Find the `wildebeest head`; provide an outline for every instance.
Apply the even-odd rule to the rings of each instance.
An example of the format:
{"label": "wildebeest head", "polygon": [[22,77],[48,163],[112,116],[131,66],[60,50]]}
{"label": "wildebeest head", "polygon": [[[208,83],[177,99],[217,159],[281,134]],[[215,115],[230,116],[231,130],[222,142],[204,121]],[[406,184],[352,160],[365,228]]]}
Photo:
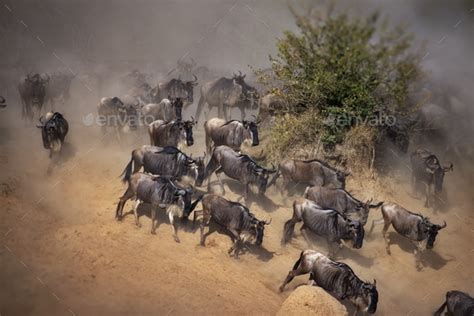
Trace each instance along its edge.
{"label": "wildebeest head", "polygon": [[365,232],[363,226],[360,222],[360,221],[355,220],[351,220],[348,225],[349,225],[349,229],[351,233],[353,244],[353,248],[358,249],[362,248]]}
{"label": "wildebeest head", "polygon": [[53,148],[53,150],[57,150],[59,148],[56,146],[60,145],[59,141],[60,137],[59,133],[60,133],[58,124],[59,124],[58,120],[58,116],[51,112],[46,115],[46,121],[42,115],[39,119],[40,125],[37,125],[37,127],[42,129],[42,137],[43,145],[45,149],[49,149]]}
{"label": "wildebeest head", "polygon": [[443,166],[437,166],[434,170],[432,169],[427,169],[433,174],[434,190],[435,193],[439,193],[442,191],[442,187],[445,173],[453,170],[453,165],[451,162],[449,166],[441,167]]}
{"label": "wildebeest head", "polygon": [[[182,120],[182,114],[183,102],[181,98],[179,96],[178,98],[172,99],[172,106],[175,112],[176,119],[178,120]],[[171,100],[169,96],[168,98]]]}
{"label": "wildebeest head", "polygon": [[258,122],[248,121],[243,120],[242,122],[245,128],[251,132],[252,136],[252,146],[256,146],[259,145],[258,127],[257,126]]}
{"label": "wildebeest head", "polygon": [[447,226],[446,222],[445,221],[443,225],[439,225],[431,223],[428,218],[424,218],[422,223],[424,227],[426,233],[428,234],[428,238],[426,247],[427,249],[431,249],[434,247],[434,243],[436,239],[437,235],[439,231]]}
{"label": "wildebeest head", "polygon": [[259,194],[265,194],[268,182],[268,177],[269,179],[270,174],[275,173],[277,170],[273,167],[271,170],[263,168],[259,166],[255,166],[253,170],[257,177],[257,184],[259,192]]}
{"label": "wildebeest head", "polygon": [[193,90],[194,88],[198,83],[197,77],[193,74],[194,80],[190,81],[186,81],[183,83],[184,87],[184,89],[186,92],[187,97],[187,101],[190,103],[193,103]]}
{"label": "wildebeest head", "polygon": [[253,230],[254,228],[255,240],[255,244],[259,246],[261,245],[263,241],[265,225],[269,225],[271,223],[271,219],[268,221],[254,219],[252,225]]}
{"label": "wildebeest head", "polygon": [[240,70],[238,75],[234,73],[232,79],[234,79],[235,83],[236,83],[242,87],[242,94],[244,99],[250,101],[251,107],[253,109],[257,108],[258,103],[257,101],[259,97],[257,90],[253,87],[249,86],[244,80],[246,76]]}
{"label": "wildebeest head", "polygon": [[197,124],[197,123],[192,116],[192,120],[184,121],[182,124],[186,137],[186,142],[187,146],[192,146],[194,142],[193,135],[193,126]]}
{"label": "wildebeest head", "polygon": [[376,288],[376,281],[374,278],[374,283],[372,284],[368,282],[364,282],[362,285],[360,296],[363,300],[365,304],[366,306],[367,304],[367,310],[366,310],[369,314],[373,314],[376,312],[378,301],[378,292]]}

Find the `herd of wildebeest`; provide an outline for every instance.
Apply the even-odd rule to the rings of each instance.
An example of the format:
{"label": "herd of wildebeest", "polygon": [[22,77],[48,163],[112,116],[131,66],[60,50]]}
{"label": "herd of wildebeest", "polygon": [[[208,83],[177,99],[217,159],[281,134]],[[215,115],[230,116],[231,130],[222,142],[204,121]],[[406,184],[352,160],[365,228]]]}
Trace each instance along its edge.
{"label": "herd of wildebeest", "polygon": [[[169,218],[174,240],[180,242],[175,223],[176,217],[186,221],[194,210],[193,224],[200,216],[200,245],[205,246],[206,236],[217,230],[225,230],[233,241],[228,253],[236,257],[246,249],[245,243],[254,241],[257,246],[263,243],[265,227],[272,221],[257,218],[246,205],[250,194],[264,195],[268,186],[278,185],[283,197],[287,196],[289,185],[307,184],[304,194],[293,202],[293,215],[284,223],[282,244],[287,244],[293,237],[295,225],[301,222],[301,234],[311,246],[309,231],[327,240],[329,252],[327,256],[313,250],[304,250],[278,290],[282,291],[295,276],[309,274],[310,283],[321,287],[340,300],[349,299],[355,307],[355,312],[376,313],[378,298],[376,283],[362,281],[347,264],[332,260],[347,241],[355,250],[363,247],[366,223],[370,209],[381,208],[382,219],[372,221],[370,233],[376,224],[383,224],[382,236],[385,240],[386,252],[390,254],[388,229],[392,226],[395,231],[413,243],[417,269],[421,269],[420,256],[423,251],[434,247],[436,237],[447,223],[434,223],[426,216],[410,211],[395,203],[361,201],[345,190],[345,180],[350,174],[318,159],[307,160],[285,159],[277,167],[267,168],[248,155],[241,152],[241,146],[259,146],[258,122],[255,116],[250,120],[245,120],[245,109],[258,109],[262,99],[257,90],[245,82],[245,76],[240,72],[231,78],[222,77],[202,84],[196,114],[189,120],[183,120],[182,108],[193,103],[193,90],[198,84],[196,76],[190,82],[175,78],[152,87],[137,70],[130,75],[137,80],[125,96],[102,98],[98,103],[97,114],[104,117],[102,129],[112,128],[120,136],[124,130],[139,129],[140,123],[148,129],[150,144],[134,149],[121,177],[128,185],[116,208],[116,219],[122,222],[124,206],[129,199],[135,199],[133,210],[137,227],[141,227],[137,210],[141,203],[151,204],[151,233],[155,234],[158,211],[163,210]],[[24,76],[19,85],[23,117],[31,123],[35,116],[39,118],[44,148],[49,149],[51,158],[59,154],[69,128],[66,118],[58,112],[50,112],[40,117],[43,103],[68,96],[71,79],[35,73]],[[425,207],[432,207],[441,194],[445,172],[453,170],[453,165],[442,166],[436,155],[424,149],[418,149],[411,153],[412,184],[416,194],[423,193],[426,198]],[[474,315],[474,299],[461,291],[447,291],[445,303],[434,313],[439,316],[446,310],[451,315]],[[204,124],[206,152],[200,157],[193,157],[181,150],[194,144],[193,131],[205,106],[218,109],[218,117],[207,119]],[[215,173],[223,193],[224,187],[220,177],[222,173],[242,184],[245,204],[211,193],[210,178]],[[230,120],[229,113],[234,107],[241,110],[241,120]],[[207,194],[200,193],[194,188],[202,186],[207,181]],[[251,185],[258,189],[258,193],[252,193]],[[195,210],[199,203],[203,204],[201,210]],[[281,175],[282,181],[276,182]]]}

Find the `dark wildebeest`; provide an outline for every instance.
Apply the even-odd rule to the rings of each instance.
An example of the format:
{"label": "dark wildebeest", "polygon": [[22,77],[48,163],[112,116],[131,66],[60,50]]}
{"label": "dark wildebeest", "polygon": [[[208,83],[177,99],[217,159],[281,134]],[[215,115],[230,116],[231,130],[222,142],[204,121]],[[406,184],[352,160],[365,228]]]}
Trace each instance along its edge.
{"label": "dark wildebeest", "polygon": [[[212,194],[207,194],[202,197],[203,212],[203,219],[200,226],[201,238],[200,245],[205,247],[205,240],[207,236],[214,232],[216,228],[215,224],[223,228],[230,233],[233,243],[228,252],[230,254],[234,251],[235,258],[237,258],[241,249],[246,241],[250,239],[255,239],[255,245],[261,245],[264,237],[264,229],[270,222],[259,220],[250,211],[247,207],[237,202],[230,201],[220,196]],[[204,227],[209,225],[209,231],[204,235]]]}
{"label": "dark wildebeest", "polygon": [[165,98],[169,98],[174,99],[179,98],[183,100],[188,104],[193,104],[193,90],[197,84],[197,77],[193,75],[194,79],[193,81],[183,81],[180,79],[172,79],[168,82],[159,84],[151,91],[153,102],[157,103]]}
{"label": "dark wildebeest", "polygon": [[350,173],[339,170],[318,159],[306,160],[306,161],[294,159],[285,159],[279,164],[278,171],[272,179],[269,185],[273,185],[280,174],[283,176],[283,183],[280,187],[281,194],[284,195],[284,189],[288,189],[288,186],[291,181],[297,184],[303,184],[311,186],[320,186],[345,189],[345,178],[350,175]]}
{"label": "dark wildebeest", "polygon": [[305,190],[304,197],[305,198],[313,201],[323,208],[335,210],[352,220],[358,220],[364,225],[366,224],[370,208],[379,208],[384,202],[380,202],[376,204],[371,204],[372,200],[368,200],[367,202],[363,202],[355,198],[348,192],[343,189],[337,189],[318,186],[309,187]]}
{"label": "dark wildebeest", "polygon": [[174,217],[186,219],[195,207],[199,200],[192,203],[191,199],[193,194],[192,189],[184,188],[173,182],[169,177],[155,176],[139,173],[135,173],[128,179],[128,188],[120,199],[116,209],[116,217],[120,222],[123,217],[123,209],[126,201],[132,198],[136,198],[136,202],[134,208],[135,221],[137,226],[140,227],[137,209],[141,202],[151,204],[152,224],[150,233],[155,234],[156,226],[156,213],[158,208],[166,209],[172,228],[173,236],[176,242],[180,242],[174,223]]}
{"label": "dark wildebeest", "polygon": [[136,106],[131,104],[125,104],[120,98],[116,97],[105,97],[100,100],[98,107],[98,114],[100,119],[100,123],[102,131],[105,135],[107,127],[111,126],[115,128],[117,132],[117,136],[120,142],[121,138],[121,134],[126,128],[133,130],[137,129],[139,115]]}
{"label": "dark wildebeest", "polygon": [[49,149],[50,151],[49,157],[52,158],[60,153],[66,135],[67,135],[69,127],[68,123],[61,113],[57,112],[48,112],[44,118],[41,116],[39,120],[40,124],[36,127],[41,128],[43,145],[45,149]]}
{"label": "dark wildebeest", "polygon": [[370,231],[371,233],[375,225],[383,223],[384,225],[382,232],[385,240],[387,253],[390,254],[390,241],[387,231],[391,224],[397,233],[409,239],[414,244],[415,248],[414,252],[416,261],[416,266],[419,270],[420,259],[418,255],[426,249],[432,249],[437,235],[439,231],[447,226],[446,222],[442,225],[432,224],[429,219],[419,214],[413,213],[398,205],[393,203],[394,204],[384,204],[381,209],[383,218],[373,222]]}
{"label": "dark wildebeest", "polygon": [[291,219],[285,222],[284,227],[284,235],[282,240],[282,244],[288,243],[291,239],[293,235],[295,224],[302,221],[301,232],[309,246],[311,243],[306,231],[309,230],[314,233],[325,238],[328,244],[329,252],[329,256],[335,255],[334,243],[338,243],[340,248],[342,248],[344,240],[353,240],[353,248],[359,249],[363,246],[364,232],[364,228],[360,221],[354,220],[350,220],[340,213],[334,210],[323,208],[314,202],[306,199],[296,199],[293,204],[293,215]]}
{"label": "dark wildebeest", "polygon": [[26,120],[33,121],[36,112],[38,118],[41,114],[46,95],[46,89],[48,85],[49,81],[49,76],[45,74],[43,75],[37,74],[29,74],[21,78],[18,87],[19,92],[22,104],[22,115]]}
{"label": "dark wildebeest", "polygon": [[197,123],[193,120],[189,121],[172,121],[168,122],[161,120],[156,120],[149,125],[148,130],[150,138],[151,145],[163,147],[168,146],[172,146],[176,147],[181,148],[184,142],[187,146],[192,146],[194,142],[193,135],[193,126]]}
{"label": "dark wildebeest", "polygon": [[58,100],[64,104],[69,100],[70,96],[70,88],[72,81],[75,77],[75,74],[68,72],[63,72],[59,71],[51,74],[50,77],[50,81],[48,86],[46,90],[46,98],[49,102],[52,110],[56,109],[55,108],[55,101]]}
{"label": "dark wildebeest", "polygon": [[220,178],[220,172],[231,178],[240,182],[245,187],[244,198],[248,199],[249,185],[254,184],[259,188],[259,194],[264,194],[266,190],[268,179],[270,174],[276,172],[276,170],[270,170],[260,166],[249,156],[245,154],[241,154],[236,152],[231,148],[227,146],[217,146],[214,150],[211,158],[205,169],[202,180],[196,181],[201,184],[205,179],[211,176],[211,174],[215,172],[222,190],[224,191],[224,187]]}
{"label": "dark wildebeest", "polygon": [[176,121],[182,120],[182,112],[183,104],[182,99],[179,98],[171,100],[166,98],[157,103],[152,103],[145,105],[141,108],[141,113],[146,124],[150,124],[152,122],[156,120],[160,120],[169,121],[178,120]]}
{"label": "dark wildebeest", "polygon": [[2,96],[0,96],[0,108],[4,108],[8,105],[6,103],[6,99]]}
{"label": "dark wildebeest", "polygon": [[441,306],[434,314],[434,316],[441,316],[445,309],[447,308],[447,315],[458,316],[470,316],[474,315],[474,298],[468,294],[460,291],[453,290],[446,293],[446,300]]}
{"label": "dark wildebeest", "polygon": [[204,161],[205,157],[201,157],[194,159],[188,156],[177,148],[169,146],[164,148],[153,146],[144,146],[140,148],[133,150],[131,159],[121,175],[123,182],[127,182],[130,178],[132,174],[132,164],[133,166],[133,173],[138,172],[143,165],[144,171],[155,175],[170,176],[179,179],[187,175],[199,184],[198,179],[203,177],[204,167]]}
{"label": "dark wildebeest", "polygon": [[225,120],[218,118],[212,118],[204,123],[207,153],[210,154],[213,147],[225,145],[237,151],[240,151],[242,145],[250,145],[255,146],[259,145],[258,130],[257,125],[258,123],[250,121],[241,121],[233,120],[226,122]]}
{"label": "dark wildebeest", "polygon": [[340,300],[349,299],[356,308],[355,315],[361,310],[370,314],[374,314],[376,312],[378,300],[378,292],[376,288],[376,281],[374,278],[374,283],[365,282],[360,279],[347,264],[340,262],[333,261],[324,255],[313,250],[306,250],[301,252],[300,257],[296,262],[284,281],[280,287],[281,293],[287,284],[297,276],[310,273],[310,285],[316,285],[333,295]]}
{"label": "dark wildebeest", "polygon": [[234,75],[233,78],[228,78],[222,77],[206,83],[201,88],[201,96],[197,107],[196,118],[198,121],[204,104],[208,104],[209,109],[216,107],[218,108],[218,117],[223,118],[227,121],[229,118],[229,112],[235,107],[239,108],[241,112],[241,120],[245,120],[245,108],[249,106],[256,106],[258,102],[255,98],[257,94],[256,89],[247,85],[244,80],[245,75]]}
{"label": "dark wildebeest", "polygon": [[438,198],[443,189],[442,187],[445,173],[453,170],[453,165],[451,162],[449,166],[442,167],[436,156],[427,150],[423,149],[418,149],[411,154],[412,178],[412,183],[416,194],[421,184],[426,186],[425,194],[426,198],[425,207],[430,207],[432,199]]}

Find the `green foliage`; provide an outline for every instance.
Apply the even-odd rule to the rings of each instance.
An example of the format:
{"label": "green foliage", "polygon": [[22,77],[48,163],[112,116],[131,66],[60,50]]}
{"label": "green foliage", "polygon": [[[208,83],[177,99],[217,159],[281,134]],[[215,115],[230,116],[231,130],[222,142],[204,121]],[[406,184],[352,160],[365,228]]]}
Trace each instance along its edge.
{"label": "green foliage", "polygon": [[[365,19],[352,19],[344,14],[330,16],[323,20],[315,21],[295,14],[300,33],[285,32],[284,37],[277,42],[278,53],[277,57],[270,57],[272,71],[268,74],[260,73],[260,79],[270,89],[285,99],[287,107],[283,108],[273,109],[278,117],[272,135],[271,146],[279,155],[293,147],[313,143],[319,136],[325,145],[332,145],[342,142],[346,133],[359,122],[363,121],[375,115],[400,115],[409,111],[412,106],[408,100],[410,85],[420,77],[419,54],[411,51],[412,38],[401,28],[389,30],[378,22],[378,15],[374,14]],[[336,119],[339,124],[322,124],[329,118]]]}

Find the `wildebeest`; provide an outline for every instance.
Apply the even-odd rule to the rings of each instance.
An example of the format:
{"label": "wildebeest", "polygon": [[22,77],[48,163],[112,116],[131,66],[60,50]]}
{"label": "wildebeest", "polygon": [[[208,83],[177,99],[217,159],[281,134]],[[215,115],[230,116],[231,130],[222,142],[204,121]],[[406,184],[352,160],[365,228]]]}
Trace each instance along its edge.
{"label": "wildebeest", "polygon": [[[200,242],[201,246],[205,246],[205,240],[207,236],[214,232],[216,228],[215,224],[223,228],[230,233],[233,243],[232,247],[228,251],[229,255],[234,251],[235,257],[238,257],[240,251],[246,241],[250,239],[255,239],[255,245],[261,245],[264,237],[264,229],[270,222],[259,220],[250,211],[247,207],[237,202],[230,201],[220,196],[212,194],[207,194],[202,197],[203,212],[203,219],[200,226],[201,238]],[[209,231],[204,235],[204,227],[209,225]]]}
{"label": "wildebeest", "polygon": [[418,149],[412,153],[410,157],[412,169],[412,181],[415,191],[418,191],[421,184],[426,186],[425,194],[426,196],[425,207],[429,207],[431,204],[431,200],[438,198],[442,190],[443,182],[445,173],[453,170],[453,165],[451,162],[449,166],[441,166],[438,158],[426,149]]}
{"label": "wildebeest", "polygon": [[233,120],[226,122],[225,120],[218,118],[212,118],[206,121],[204,125],[206,137],[206,148],[209,155],[213,147],[225,145],[237,151],[240,151],[241,145],[246,143],[253,146],[259,145],[257,122],[247,121],[241,121]]}
{"label": "wildebeest", "polygon": [[313,250],[306,250],[301,252],[300,257],[296,262],[279,289],[283,291],[286,285],[290,282],[297,276],[310,273],[310,284],[318,286],[333,295],[340,300],[349,299],[356,308],[355,315],[361,310],[372,314],[376,312],[378,301],[378,292],[376,288],[376,281],[374,278],[374,283],[365,282],[360,279],[347,264],[340,262],[333,261],[324,255]]}
{"label": "wildebeest", "polygon": [[0,108],[4,108],[8,105],[6,103],[6,99],[2,96],[0,96]]}
{"label": "wildebeest", "polygon": [[371,204],[372,200],[370,200],[363,202],[355,198],[348,192],[343,189],[337,189],[318,186],[308,187],[304,193],[304,198],[314,201],[323,208],[336,210],[345,216],[350,219],[360,221],[364,225],[366,224],[370,208],[379,208],[384,202],[380,202],[376,204]]}
{"label": "wildebeest", "polygon": [[470,316],[474,315],[474,298],[468,294],[460,291],[453,290],[446,293],[446,300],[441,306],[434,314],[434,316],[441,316],[445,309],[447,309],[447,315],[458,316]]}
{"label": "wildebeest", "polygon": [[402,207],[393,203],[391,204],[384,204],[381,208],[383,219],[375,221],[373,221],[370,231],[371,233],[375,224],[383,223],[384,225],[382,232],[385,240],[387,253],[390,254],[390,241],[387,231],[391,224],[396,232],[410,240],[414,244],[415,248],[414,252],[416,260],[416,265],[419,269],[419,254],[426,249],[432,249],[437,235],[439,231],[447,226],[446,222],[442,225],[433,224],[428,218],[423,216],[420,214],[413,213]]}
{"label": "wildebeest", "polygon": [[193,75],[194,79],[193,81],[183,81],[180,79],[172,79],[168,82],[159,84],[151,91],[153,102],[157,103],[165,98],[169,98],[174,99],[179,98],[190,104],[194,103],[193,102],[193,92],[194,86],[198,85],[197,77]]}
{"label": "wildebeest", "polygon": [[69,126],[67,121],[61,113],[57,112],[48,112],[43,119],[42,115],[39,120],[40,124],[36,126],[41,129],[42,135],[43,147],[50,150],[49,158],[53,158],[60,153],[65,137],[68,132]]}
{"label": "wildebeest", "polygon": [[158,208],[165,208],[172,227],[173,236],[176,242],[180,242],[174,223],[174,217],[187,218],[195,207],[199,200],[192,203],[192,190],[188,188],[184,188],[173,182],[169,177],[159,176],[155,176],[139,173],[135,173],[129,178],[127,190],[120,199],[116,209],[116,219],[121,221],[123,217],[123,209],[126,201],[132,198],[136,198],[136,202],[134,208],[135,221],[137,226],[140,227],[137,209],[141,202],[151,204],[152,224],[150,233],[155,234],[156,226],[156,213]]}
{"label": "wildebeest", "polygon": [[214,150],[210,160],[206,167],[201,181],[196,181],[199,183],[211,176],[211,174],[215,172],[220,184],[222,190],[224,191],[224,187],[220,178],[220,172],[231,178],[240,182],[245,187],[244,198],[248,199],[249,185],[252,184],[258,185],[259,194],[264,194],[266,190],[269,175],[277,170],[270,170],[260,166],[249,156],[245,154],[241,154],[236,152],[231,148],[227,146],[217,146]]}
{"label": "wildebeest", "polygon": [[136,106],[129,104],[125,104],[120,98],[116,97],[105,97],[100,100],[98,107],[98,114],[101,121],[100,122],[101,128],[103,133],[105,133],[108,126],[114,127],[117,132],[117,136],[120,141],[121,138],[121,134],[127,127],[132,130],[137,128],[138,122],[138,112]]}
{"label": "wildebeest", "polygon": [[168,122],[161,120],[156,120],[149,125],[148,130],[150,138],[151,145],[163,147],[168,146],[181,147],[180,145],[185,142],[187,146],[192,146],[194,142],[193,135],[192,127],[196,124],[193,120],[187,121],[172,121]]}
{"label": "wildebeest", "polygon": [[284,235],[282,240],[282,244],[286,244],[291,240],[294,230],[295,224],[302,221],[301,233],[310,245],[310,240],[307,234],[307,229],[318,235],[325,238],[328,244],[330,256],[336,254],[333,244],[337,243],[342,248],[343,244],[343,240],[352,240],[354,249],[359,249],[363,246],[364,232],[364,228],[360,221],[354,220],[350,220],[340,213],[334,210],[323,208],[314,202],[306,199],[296,199],[293,204],[293,215],[291,219],[285,222],[284,227]]}
{"label": "wildebeest", "polygon": [[[129,181],[132,174],[132,166],[133,168],[133,173],[138,172],[143,165],[144,171],[155,175],[170,176],[180,179],[185,176],[188,176],[195,180],[202,178],[204,170],[204,161],[205,157],[200,157],[193,159],[175,147],[167,146],[169,147],[162,148],[154,146],[144,146],[140,148],[133,150],[131,159],[121,175],[123,183]],[[195,182],[199,185],[201,183]]]}
{"label": "wildebeest", "polygon": [[41,75],[37,73],[33,74],[29,74],[21,78],[18,87],[19,92],[22,104],[22,115],[26,120],[33,121],[35,115],[40,116],[42,110],[46,95],[46,89],[48,85],[49,81],[49,76],[46,74]]}
{"label": "wildebeest", "polygon": [[172,121],[173,120],[182,120],[182,112],[183,104],[182,99],[178,98],[171,101],[167,98],[163,98],[159,103],[152,103],[145,105],[141,108],[141,113],[146,124],[150,124],[152,122],[156,120]]}
{"label": "wildebeest", "polygon": [[286,159],[279,163],[278,171],[272,179],[270,185],[274,183],[280,174],[283,176],[283,185],[279,187],[282,195],[284,194],[283,189],[287,189],[290,182],[291,181],[297,184],[305,184],[311,186],[320,186],[345,189],[345,178],[350,175],[350,173],[337,169],[322,161],[317,159],[308,160]]}
{"label": "wildebeest", "polygon": [[[201,96],[196,111],[196,119],[198,120],[201,115],[201,111],[206,103],[209,107],[209,112],[212,108],[217,107],[217,116],[220,118],[224,118],[227,122],[228,118],[227,108],[232,108],[240,104],[243,106],[247,103],[240,102],[246,99],[243,93],[243,87],[237,82],[236,78],[225,78],[223,77],[206,83],[201,86]],[[241,111],[242,115],[240,119],[245,120],[245,110],[242,106]]]}
{"label": "wildebeest", "polygon": [[72,81],[75,77],[75,74],[68,72],[59,71],[51,74],[50,79],[48,86],[46,90],[46,98],[50,103],[51,109],[55,109],[55,101],[59,100],[61,103],[65,104],[69,100],[70,96],[70,88]]}

